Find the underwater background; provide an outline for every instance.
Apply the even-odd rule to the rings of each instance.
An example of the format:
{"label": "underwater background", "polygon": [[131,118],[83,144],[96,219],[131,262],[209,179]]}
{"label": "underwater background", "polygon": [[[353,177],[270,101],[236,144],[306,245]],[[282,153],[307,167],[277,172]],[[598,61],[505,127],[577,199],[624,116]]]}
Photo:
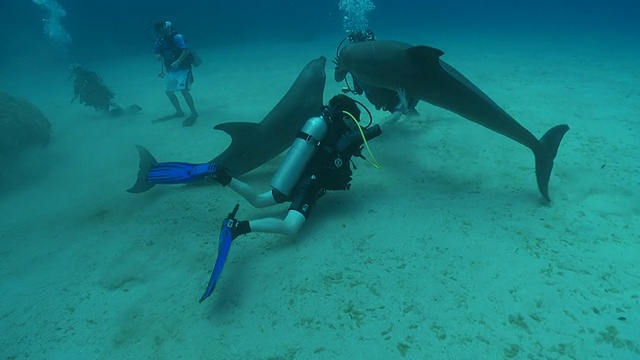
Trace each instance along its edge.
{"label": "underwater background", "polygon": [[[51,59],[51,50],[46,46],[50,41],[62,42],[67,51],[57,56],[83,60],[96,56],[104,59],[146,51],[153,39],[154,33],[147,33],[148,28],[161,19],[170,18],[191,41],[202,46],[213,46],[226,43],[259,41],[266,38],[303,40],[344,34],[343,18],[348,12],[339,9],[338,1],[203,1],[186,1],[178,5],[172,2],[156,1],[96,0],[90,1],[6,0],[0,15],[2,31],[6,36],[0,48],[4,54],[26,55],[41,51],[40,55]],[[591,37],[608,37],[610,42],[630,40],[638,35],[639,27],[637,17],[640,13],[640,4],[631,0],[599,1],[554,1],[550,0],[530,1],[450,1],[444,2],[422,1],[380,1],[373,3],[375,9],[359,17],[377,33],[391,32],[395,29],[419,31],[427,36],[449,31],[464,32],[471,36],[478,32],[497,33],[541,34],[545,36],[573,37],[587,41]],[[11,62],[10,56],[3,56],[2,62]],[[51,30],[44,30],[48,23],[53,23]],[[358,2],[354,1],[352,7],[358,9]]]}
{"label": "underwater background", "polygon": [[[0,13],[0,91],[26,100],[37,106],[52,125],[49,146],[30,151],[0,174],[11,186],[0,186],[0,359],[640,359],[640,41],[640,2],[631,0],[593,1],[463,1],[345,0],[291,1],[3,0]],[[218,187],[159,186],[144,194],[127,194],[139,170],[135,144],[147,146],[160,161],[206,162],[229,146],[229,136],[211,127],[231,120],[259,122],[277,103],[310,59],[327,56],[325,101],[343,89],[333,78],[335,50],[348,31],[369,29],[380,39],[394,39],[443,49],[445,61],[459,70],[537,137],[561,122],[571,126],[559,149],[550,183],[551,205],[541,203],[534,179],[533,159],[528,149],[454,114],[421,101],[418,116],[387,122],[389,114],[371,108],[375,122],[383,125],[383,135],[369,145],[383,169],[379,171],[358,160],[351,191],[331,193],[321,200],[300,233],[293,237],[251,233],[235,242],[218,288],[205,303],[198,303],[215,259],[220,222],[237,202],[243,219],[283,215],[287,206],[267,210],[253,209],[230,190]],[[154,22],[170,20],[204,60],[191,91],[201,114],[193,128],[182,128],[178,122],[151,123],[171,110],[152,54]],[[112,119],[74,101],[69,66],[75,62],[97,72],[115,93],[118,103],[141,105],[141,113]],[[242,178],[253,185],[266,187],[280,157]]]}

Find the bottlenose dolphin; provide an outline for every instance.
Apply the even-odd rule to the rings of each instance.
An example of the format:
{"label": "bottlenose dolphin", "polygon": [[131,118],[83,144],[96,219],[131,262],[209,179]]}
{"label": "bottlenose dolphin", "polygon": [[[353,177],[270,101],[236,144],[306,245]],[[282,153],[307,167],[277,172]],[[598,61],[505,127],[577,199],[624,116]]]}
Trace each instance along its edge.
{"label": "bottlenose dolphin", "polygon": [[377,40],[350,44],[341,49],[338,58],[334,61],[336,65],[334,76],[336,81],[341,82],[348,73],[370,86],[405,92],[407,97],[420,99],[453,112],[465,118],[503,135],[531,149],[534,152],[537,182],[540,193],[546,201],[550,201],[548,187],[551,172],[559,144],[569,127],[564,124],[555,126],[545,133],[540,140],[508,114],[477,87],[455,69],[440,59],[444,52],[430,46],[413,46],[403,42],[387,40]]}
{"label": "bottlenose dolphin", "polygon": [[[265,117],[260,123],[236,122],[222,123],[217,125],[213,128],[224,131],[231,136],[232,142],[224,151],[209,162],[228,168],[233,176],[239,176],[251,171],[275,157],[288,148],[295,139],[298,133],[308,119],[319,114],[323,105],[323,96],[326,79],[325,67],[326,63],[326,57],[322,56],[311,61],[306,65],[285,95]],[[138,193],[151,189],[155,184],[147,182],[147,176],[150,170],[158,162],[148,150],[136,144],[140,156],[139,171],[136,182],[127,192]]]}
{"label": "bottlenose dolphin", "polygon": [[227,133],[232,137],[232,142],[226,150],[211,160],[228,168],[233,176],[239,176],[248,172],[267,162],[281,153],[289,147],[306,121],[310,118],[319,114],[323,105],[323,95],[326,79],[325,67],[326,63],[326,57],[322,56],[307,64],[284,96],[266,116],[260,123],[233,122],[218,124],[213,128]]}
{"label": "bottlenose dolphin", "polygon": [[392,114],[398,112],[414,115],[418,114],[415,107],[419,101],[419,99],[412,98],[408,99],[397,91],[384,88],[374,87],[361,81],[352,75],[352,79],[353,87],[351,87],[345,79],[346,86],[342,88],[343,93],[350,92],[360,96],[364,94],[368,101],[374,106],[376,110],[388,111]]}

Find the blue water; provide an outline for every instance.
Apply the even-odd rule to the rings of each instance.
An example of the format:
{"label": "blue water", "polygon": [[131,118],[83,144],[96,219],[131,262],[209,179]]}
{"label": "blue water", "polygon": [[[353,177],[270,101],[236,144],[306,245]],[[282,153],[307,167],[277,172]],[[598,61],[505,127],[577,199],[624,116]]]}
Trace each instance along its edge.
{"label": "blue water", "polygon": [[[219,223],[239,198],[225,188],[160,188],[138,197],[124,192],[137,172],[136,143],[152,143],[160,161],[208,160],[227,137],[210,129],[220,122],[262,118],[309,56],[328,56],[348,29],[338,0],[58,0],[3,0],[0,6],[0,90],[24,96],[47,111],[55,139],[35,177],[0,201],[0,359],[199,359],[640,359],[638,263],[640,225],[638,152],[640,0],[583,1],[545,0],[434,1],[373,0],[374,9],[350,20],[369,26],[380,37],[442,47],[449,61],[539,137],[552,125],[565,122],[571,126],[558,154],[551,183],[553,205],[541,206],[534,181],[530,152],[451,113],[421,103],[418,119],[402,120],[371,145],[384,170],[377,172],[363,164],[351,191],[327,198],[296,239],[252,233],[233,245],[220,286],[205,304],[197,304],[213,264]],[[202,113],[195,127],[184,129],[176,123],[150,124],[152,117],[170,112],[151,52],[155,35],[150,27],[159,20],[170,20],[195,48],[208,54],[192,89]],[[123,101],[143,101],[143,112],[132,119],[108,119],[70,100],[72,93],[67,66],[74,62],[96,66]],[[339,90],[328,62],[325,98]],[[266,214],[241,203],[242,216]],[[277,46],[277,61],[266,58],[275,54],[263,45]],[[256,182],[267,179],[266,171],[249,178]]]}
{"label": "blue water", "polygon": [[[181,32],[188,34],[190,40],[204,46],[233,42],[252,41],[263,38],[320,37],[343,33],[343,11],[338,9],[338,0],[328,1],[249,1],[245,0],[225,1],[190,0],[179,5],[174,1],[148,1],[105,0],[83,1],[61,0],[57,2],[67,15],[60,18],[60,24],[72,39],[62,54],[51,48],[51,53],[69,60],[76,59],[121,57],[126,54],[148,51],[153,34],[148,34],[148,28],[157,20],[170,19]],[[562,33],[581,32],[588,35],[597,32],[615,39],[621,36],[632,38],[640,33],[640,3],[632,0],[598,1],[555,1],[551,0],[533,1],[394,1],[375,1],[375,9],[368,14],[366,19],[373,30],[381,32],[412,27],[421,32],[470,30],[477,31],[538,31]],[[3,3],[0,15],[0,26],[4,39],[0,44],[0,62],[12,61],[11,54],[26,55],[49,45],[52,39],[43,31],[50,16],[47,11],[56,1],[45,0],[41,6],[29,0],[8,0]]]}

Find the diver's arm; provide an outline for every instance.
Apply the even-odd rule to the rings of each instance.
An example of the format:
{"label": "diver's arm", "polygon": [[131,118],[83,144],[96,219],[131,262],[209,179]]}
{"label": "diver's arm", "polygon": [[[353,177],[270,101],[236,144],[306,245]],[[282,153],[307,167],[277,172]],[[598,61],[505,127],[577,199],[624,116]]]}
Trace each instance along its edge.
{"label": "diver's arm", "polygon": [[162,39],[158,38],[155,43],[154,45],[153,52],[154,57],[158,60],[162,60]]}
{"label": "diver's arm", "polygon": [[188,48],[184,48],[186,49],[183,49],[178,59],[171,64],[172,67],[177,68],[184,59],[189,55],[190,51]]}

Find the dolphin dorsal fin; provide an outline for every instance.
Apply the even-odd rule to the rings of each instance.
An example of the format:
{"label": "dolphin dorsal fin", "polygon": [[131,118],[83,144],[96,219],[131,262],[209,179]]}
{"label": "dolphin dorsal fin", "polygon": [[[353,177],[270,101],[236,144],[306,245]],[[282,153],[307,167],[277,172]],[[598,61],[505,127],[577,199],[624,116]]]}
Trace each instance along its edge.
{"label": "dolphin dorsal fin", "polygon": [[258,124],[254,123],[244,122],[229,122],[225,123],[221,123],[214,126],[214,129],[223,131],[229,134],[233,139],[246,137],[249,134],[256,132],[258,128]]}
{"label": "dolphin dorsal fin", "polygon": [[418,46],[414,46],[405,50],[410,58],[417,63],[425,64],[431,64],[438,61],[439,57],[445,53],[442,50],[427,46],[422,45]]}

